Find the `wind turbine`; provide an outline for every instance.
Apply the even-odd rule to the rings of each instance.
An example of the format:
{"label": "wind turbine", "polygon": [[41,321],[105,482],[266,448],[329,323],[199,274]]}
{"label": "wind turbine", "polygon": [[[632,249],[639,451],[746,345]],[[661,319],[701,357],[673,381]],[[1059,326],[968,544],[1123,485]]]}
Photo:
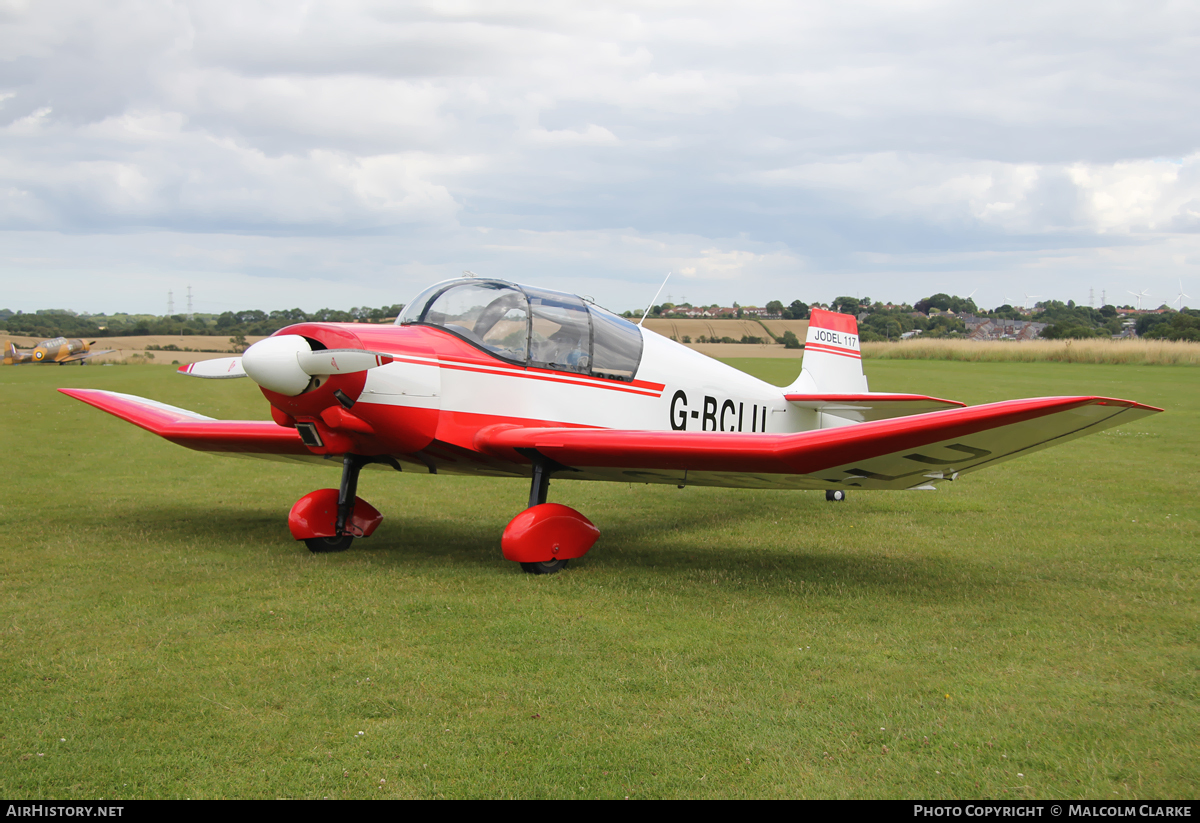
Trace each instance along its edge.
{"label": "wind turbine", "polygon": [[1182,298],[1190,298],[1190,295],[1187,295],[1183,292],[1181,279],[1179,282],[1179,294],[1174,302],[1177,308],[1177,311],[1182,310]]}
{"label": "wind turbine", "polygon": [[1030,295],[1023,293],[1025,297],[1024,309],[1028,312],[1029,310],[1029,304],[1031,300],[1035,301],[1042,298],[1040,295]]}
{"label": "wind turbine", "polygon": [[1148,296],[1148,289],[1141,291],[1141,293],[1137,293],[1130,291],[1128,293],[1135,296],[1137,299],[1137,310],[1141,312],[1142,306],[1142,299]]}

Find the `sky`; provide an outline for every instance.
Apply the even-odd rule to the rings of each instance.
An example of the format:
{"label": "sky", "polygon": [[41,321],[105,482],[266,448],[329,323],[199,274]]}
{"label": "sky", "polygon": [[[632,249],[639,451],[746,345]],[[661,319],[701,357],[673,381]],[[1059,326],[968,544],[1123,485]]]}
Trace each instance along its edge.
{"label": "sky", "polygon": [[0,309],[166,313],[169,291],[180,313],[190,285],[195,312],[390,305],[463,271],[586,295],[616,311],[645,307],[671,272],[659,301],[703,303],[827,302],[840,294],[912,302],[936,292],[970,295],[983,307],[1045,299],[1137,304],[1174,304],[1181,291],[1200,296],[1200,6],[1192,2],[738,2],[445,0],[434,2],[257,2],[253,0],[0,0]]}

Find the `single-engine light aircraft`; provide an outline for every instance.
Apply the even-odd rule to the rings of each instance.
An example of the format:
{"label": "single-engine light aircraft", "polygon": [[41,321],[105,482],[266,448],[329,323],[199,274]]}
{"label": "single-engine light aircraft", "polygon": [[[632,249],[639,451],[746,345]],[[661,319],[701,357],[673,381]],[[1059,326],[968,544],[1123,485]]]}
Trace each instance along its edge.
{"label": "single-engine light aircraft", "polygon": [[25,363],[55,363],[61,365],[73,362],[85,363],[86,359],[113,351],[109,350],[92,352],[89,347],[97,341],[88,342],[78,339],[69,339],[62,337],[39,341],[31,350],[18,350],[11,341],[6,341],[3,365],[13,365]]}
{"label": "single-engine light aircraft", "polygon": [[1086,396],[1021,399],[976,406],[913,394],[869,392],[863,372],[855,317],[816,309],[812,313],[800,375],[790,387],[776,387],[647,330],[576,296],[497,280],[470,278],[438,283],[413,299],[393,326],[307,322],[285,328],[236,356],[181,366],[184,375],[213,379],[250,377],[268,400],[273,421],[217,420],[153,400],[106,391],[65,388],[61,391],[190,449],[267,458],[291,458],[341,463],[341,487],[313,491],[294,504],[289,517],[290,532],[315,552],[341,551],[375,531],[383,516],[356,493],[363,466],[423,472],[525,477],[531,482],[527,508],[510,521],[501,538],[503,555],[531,573],[553,573],[592,548],[600,532],[581,512],[547,500],[550,478],[825,491],[827,501],[841,501],[849,490],[928,490],[977,469],[1162,411],[1132,401]]}

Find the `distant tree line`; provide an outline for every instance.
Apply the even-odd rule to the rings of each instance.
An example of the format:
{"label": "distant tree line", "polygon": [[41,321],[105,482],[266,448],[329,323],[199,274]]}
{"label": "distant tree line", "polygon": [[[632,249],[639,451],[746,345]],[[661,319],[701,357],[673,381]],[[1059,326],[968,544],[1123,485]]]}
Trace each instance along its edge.
{"label": "distant tree line", "polygon": [[[808,319],[814,307],[857,316],[861,340],[865,342],[896,340],[904,334],[919,330],[925,337],[952,337],[966,334],[966,326],[958,316],[967,314],[996,319],[1032,319],[1049,324],[1039,335],[1047,339],[1080,339],[1120,334],[1124,321],[1115,306],[1106,305],[1098,309],[1052,300],[1036,304],[1034,315],[1007,304],[989,311],[978,308],[972,299],[939,293],[910,304],[884,304],[867,297],[839,296],[828,304],[772,300],[765,307],[770,314],[785,319]],[[186,315],[79,314],[68,310],[47,309],[29,313],[0,310],[0,332],[42,338],[61,336],[85,338],[154,335],[226,335],[237,337],[269,335],[288,325],[303,322],[356,322],[377,323],[389,321],[403,312],[404,303],[374,308],[357,306],[347,311],[324,308],[309,314],[297,308],[267,312],[259,310],[228,311],[218,314],[194,314],[190,321]],[[1200,340],[1200,310],[1188,310],[1138,315],[1136,331],[1140,337],[1176,340]],[[771,339],[746,334],[739,340],[728,336],[711,340],[701,335],[695,342],[733,342],[758,344]],[[651,307],[652,318],[677,307],[692,308],[691,304],[665,303]],[[789,331],[774,341],[797,348],[801,342]],[[736,302],[729,316],[742,317],[742,311]],[[641,313],[625,312],[631,318]],[[689,335],[682,342],[693,342]]]}
{"label": "distant tree line", "polygon": [[1165,314],[1143,315],[1138,319],[1136,328],[1139,336],[1154,339],[1200,341],[1200,310],[1192,309],[1186,309],[1173,314]]}
{"label": "distant tree line", "polygon": [[302,322],[357,322],[380,323],[397,317],[404,307],[403,303],[378,308],[355,307],[347,311],[324,308],[310,314],[298,309],[271,311],[247,310],[217,314],[194,314],[190,321],[185,314],[166,316],[116,314],[81,315],[67,310],[45,310],[29,313],[0,310],[0,329],[10,334],[46,338],[59,336],[85,338],[156,335],[269,335],[286,326]]}

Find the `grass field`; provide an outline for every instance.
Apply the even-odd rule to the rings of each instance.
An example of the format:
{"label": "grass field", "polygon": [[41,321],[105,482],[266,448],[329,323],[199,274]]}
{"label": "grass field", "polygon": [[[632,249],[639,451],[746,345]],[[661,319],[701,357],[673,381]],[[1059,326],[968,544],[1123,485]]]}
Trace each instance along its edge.
{"label": "grass field", "polygon": [[920,337],[901,342],[869,342],[861,344],[863,357],[869,359],[947,360],[977,362],[1046,362],[1092,364],[1200,366],[1200,343],[1149,339],[1114,340],[1110,338],[1075,340],[992,341],[984,342]]}
{"label": "grass field", "polygon": [[[559,576],[530,577],[500,558],[498,535],[529,494],[523,481],[365,473],[359,492],[387,517],[375,536],[345,554],[313,556],[287,535],[286,511],[304,492],[338,483],[333,469],[218,458],[187,451],[54,392],[59,385],[98,387],[152,397],[218,417],[267,417],[267,406],[250,381],[190,381],[161,366],[0,369],[6,451],[0,570],[0,795],[12,798],[262,797],[923,797],[1194,798],[1200,793],[1197,576],[1200,384],[1188,370],[1169,367],[868,360],[872,390],[920,392],[974,403],[1045,394],[1106,394],[1163,406],[1167,413],[996,467],[934,493],[861,493],[831,505],[819,494],[554,482],[550,499],[579,508],[603,530],[594,551]],[[730,361],[782,385],[796,377],[797,360]]]}

